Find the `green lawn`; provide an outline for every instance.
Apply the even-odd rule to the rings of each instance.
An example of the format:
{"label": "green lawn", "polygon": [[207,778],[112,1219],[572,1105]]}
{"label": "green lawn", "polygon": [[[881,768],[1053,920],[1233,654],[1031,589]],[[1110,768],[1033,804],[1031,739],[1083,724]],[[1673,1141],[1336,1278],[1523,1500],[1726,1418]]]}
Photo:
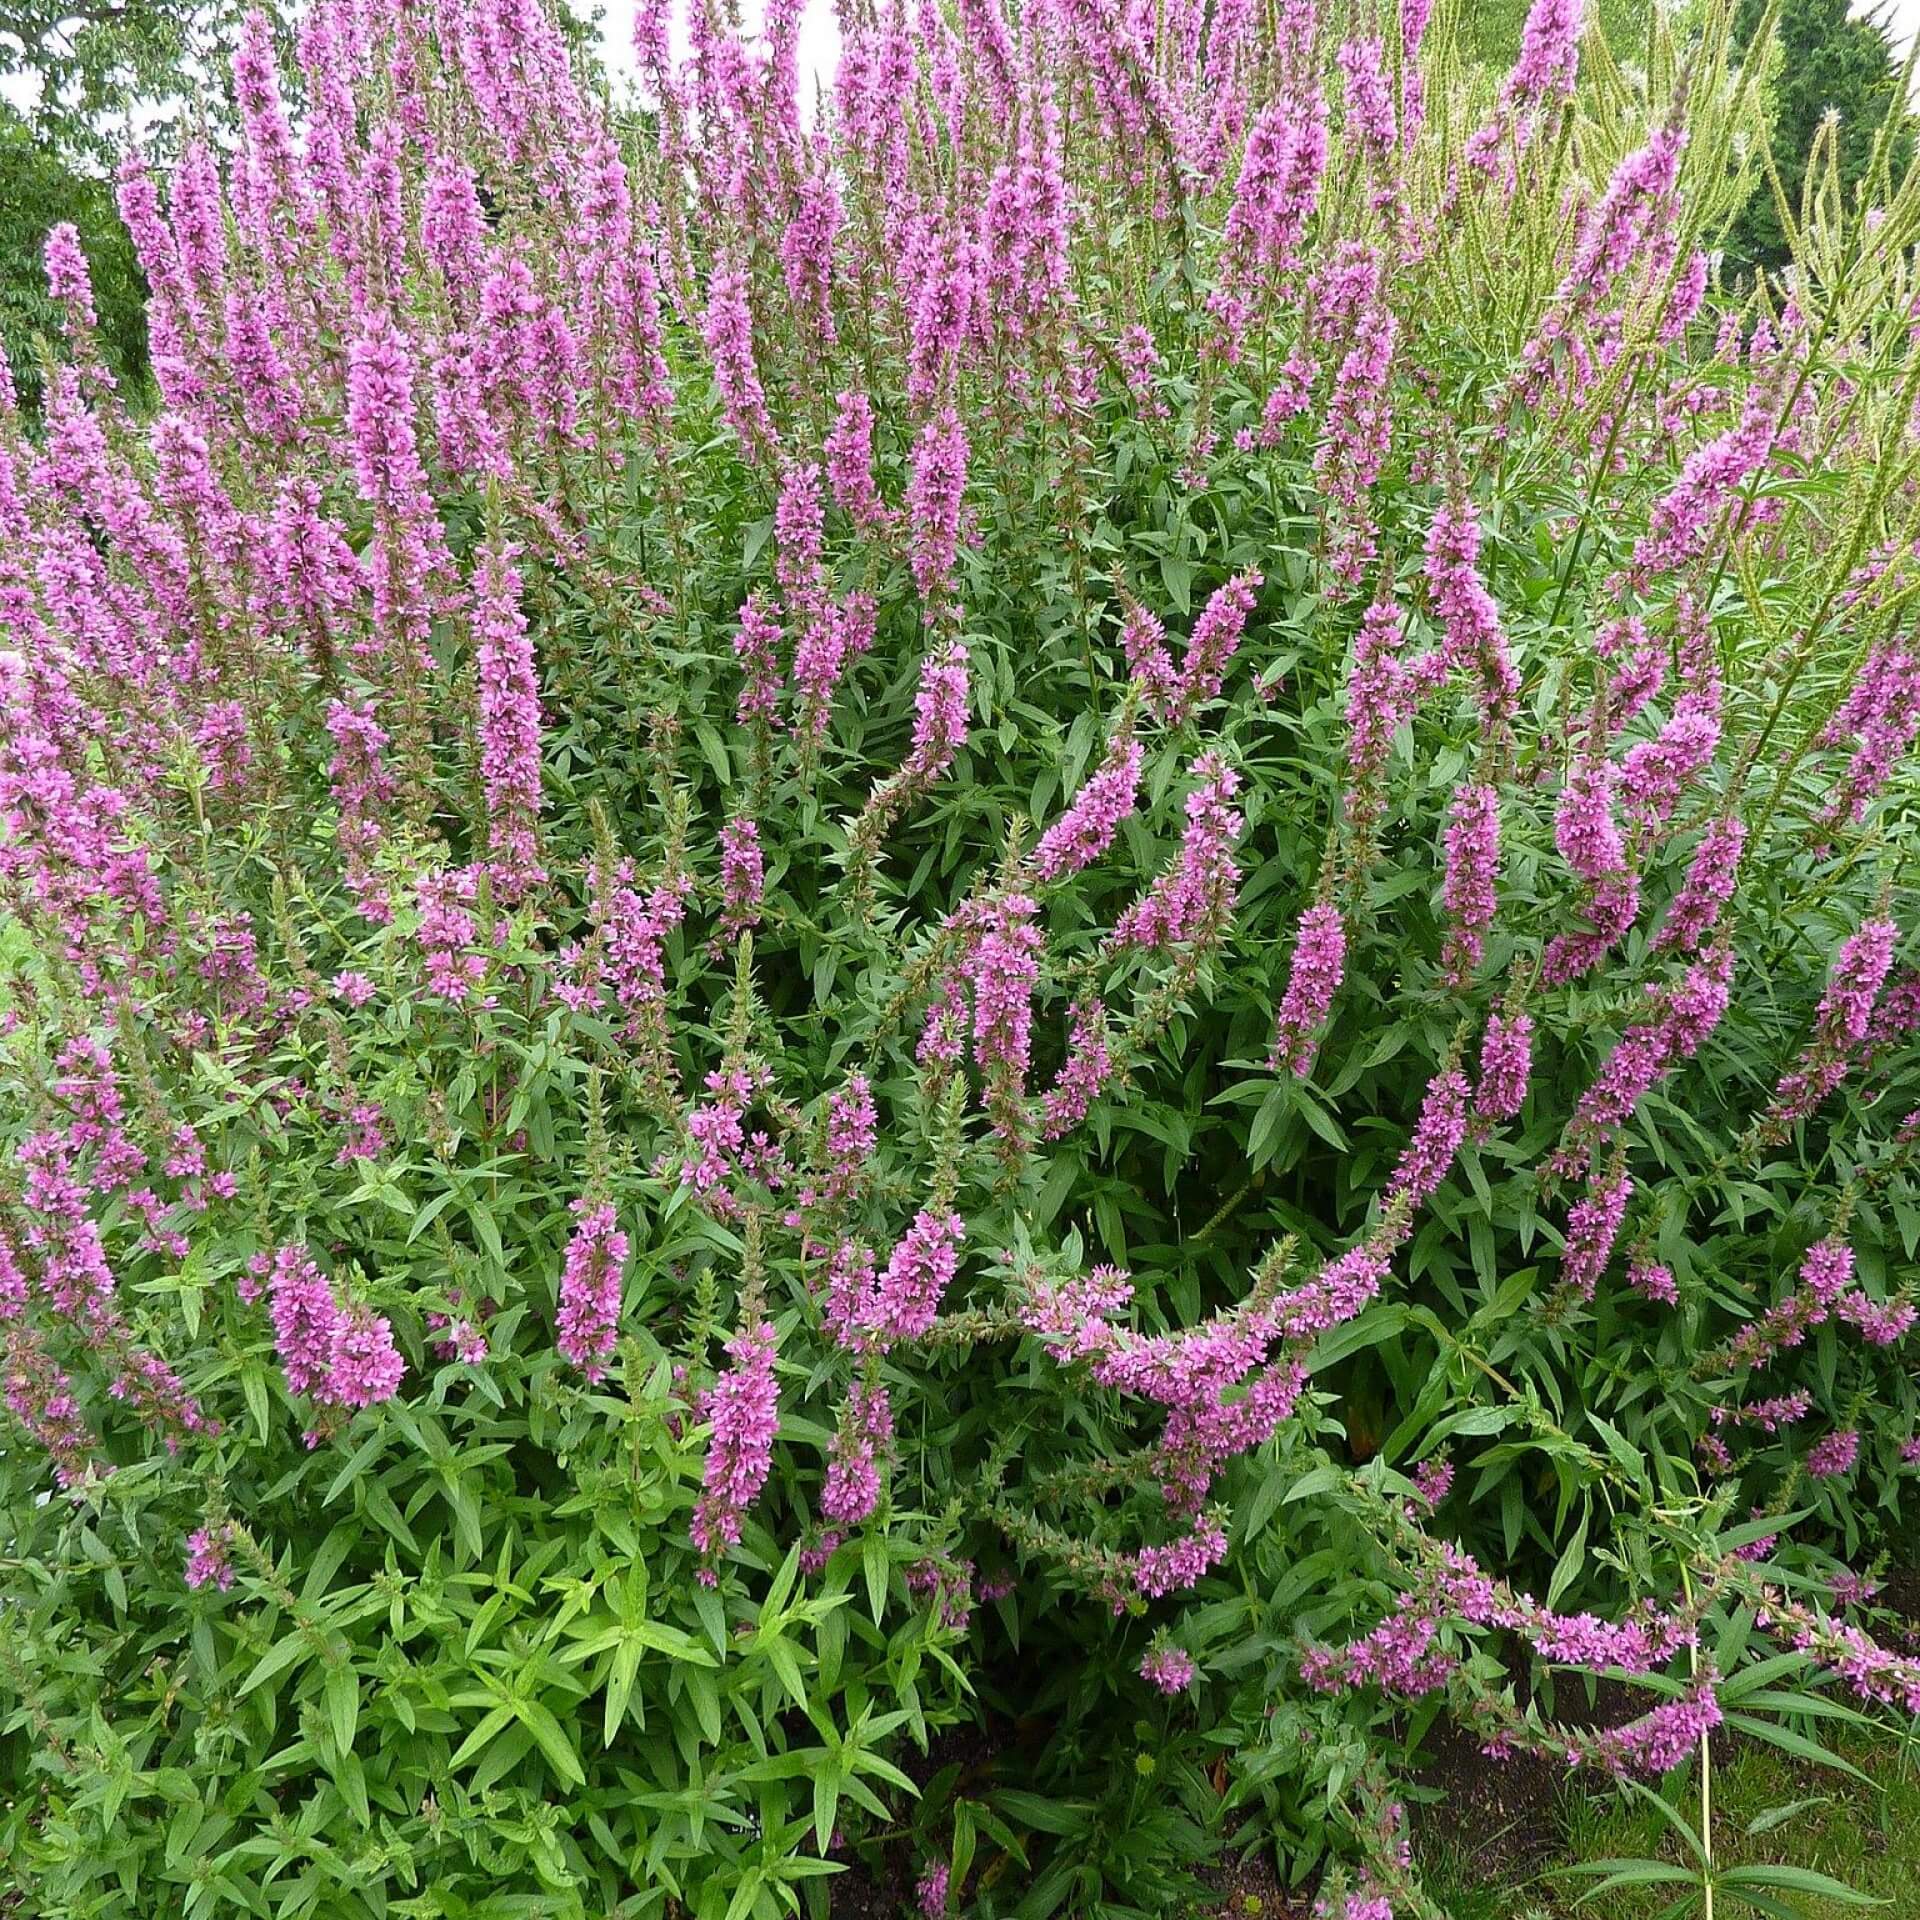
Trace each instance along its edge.
{"label": "green lawn", "polygon": [[[1873,1783],[1833,1770],[1807,1767],[1767,1747],[1744,1746],[1714,1769],[1714,1853],[1718,1866],[1787,1865],[1828,1874],[1874,1902],[1869,1908],[1809,1892],[1771,1891],[1772,1907],[1750,1903],[1729,1887],[1716,1892],[1715,1920],[1766,1913],[1824,1920],[1876,1910],[1895,1920],[1920,1920],[1920,1736],[1903,1745],[1890,1741],[1841,1749]],[[1657,1920],[1689,1889],[1676,1884],[1622,1888],[1593,1896],[1594,1877],[1568,1874],[1569,1863],[1607,1858],[1686,1862],[1689,1849],[1644,1802],[1621,1796],[1590,1797],[1570,1789],[1557,1813],[1561,1824],[1557,1856],[1538,1872],[1502,1875],[1468,1851],[1428,1849],[1424,1862],[1430,1888],[1451,1920],[1556,1920],[1576,1912],[1590,1920]],[[1697,1778],[1691,1775],[1675,1800],[1696,1826],[1699,1812]],[[1697,1899],[1679,1912],[1699,1912]]]}

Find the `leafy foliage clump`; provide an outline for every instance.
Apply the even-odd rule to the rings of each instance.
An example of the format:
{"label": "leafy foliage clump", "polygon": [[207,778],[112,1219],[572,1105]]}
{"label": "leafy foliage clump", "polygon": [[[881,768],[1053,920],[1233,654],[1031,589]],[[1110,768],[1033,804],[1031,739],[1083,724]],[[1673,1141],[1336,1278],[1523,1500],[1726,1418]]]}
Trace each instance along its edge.
{"label": "leafy foliage clump", "polygon": [[1673,1772],[1719,1724],[1814,1754],[1821,1720],[1920,1709],[1920,1668],[1871,1636],[1867,1571],[1912,1509],[1916,1091],[1912,849],[1919,185],[1876,143],[1857,199],[1807,223],[1790,292],[1724,293],[1711,260],[1754,183],[1765,44],[1652,24],[1630,68],[1560,0],[1535,5],[1504,79],[1463,64],[1456,8],[850,9],[832,90],[802,105],[790,8],[752,45],[701,9],[685,62],[642,12],[643,117],[615,117],[534,3],[328,4],[302,23],[297,117],[260,17],[235,56],[236,153],[189,139],[166,183],[129,156],[117,192],[150,292],[151,414],[114,379],[80,235],[56,225],[46,268],[64,345],[37,422],[0,418],[0,880],[7,906],[0,1248],[4,1861],[44,1915],[823,1915],[849,1872],[937,1913],[1118,1915],[1172,1908],[1223,1847],[1256,1846],[1348,1920],[1426,1913],[1394,1783],[1436,1717],[1605,1778]]}

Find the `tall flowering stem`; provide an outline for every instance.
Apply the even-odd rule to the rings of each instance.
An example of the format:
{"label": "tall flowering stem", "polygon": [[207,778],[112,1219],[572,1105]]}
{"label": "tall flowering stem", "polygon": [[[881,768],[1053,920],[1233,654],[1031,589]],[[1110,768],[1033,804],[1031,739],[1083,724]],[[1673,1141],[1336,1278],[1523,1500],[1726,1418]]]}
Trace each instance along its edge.
{"label": "tall flowering stem", "polygon": [[1451,985],[1462,985],[1484,958],[1486,930],[1492,925],[1497,905],[1496,889],[1499,861],[1499,805],[1497,791],[1486,784],[1468,783],[1456,791],[1446,836],[1446,874],[1443,897],[1451,920],[1441,965]]}
{"label": "tall flowering stem", "polygon": [[1030,1062],[1033,990],[1039,978],[1042,935],[1034,920],[1039,908],[1030,897],[1013,893],[996,902],[985,930],[973,947],[968,964],[973,1000],[973,1055],[986,1081],[985,1100],[996,1132],[1008,1143],[1020,1140],[1026,1080]]}
{"label": "tall flowering stem", "polygon": [[482,779],[487,810],[487,833],[495,894],[509,902],[541,878],[537,827],[541,803],[541,716],[532,644],[521,608],[522,584],[508,545],[497,541],[484,548],[475,590],[476,672]]}
{"label": "tall flowering stem", "polygon": [[1769,1107],[1757,1125],[1757,1137],[1764,1142],[1783,1140],[1793,1125],[1811,1115],[1846,1076],[1868,1034],[1873,1012],[1891,969],[1898,928],[1888,919],[1866,921],[1839,949],[1817,1013],[1814,1032],[1795,1066],[1780,1079]]}
{"label": "tall flowering stem", "polygon": [[[778,1422],[778,1392],[774,1371],[776,1344],[773,1329],[763,1319],[748,1317],[726,1345],[730,1364],[702,1400],[700,1414],[711,1427],[703,1491],[691,1524],[693,1543],[710,1559],[740,1542],[742,1521],[767,1480]],[[709,1565],[701,1576],[712,1585],[716,1577]]]}
{"label": "tall flowering stem", "polygon": [[1032,860],[1035,878],[1044,883],[1056,882],[1092,863],[1110,846],[1122,822],[1135,810],[1144,751],[1124,725],[1111,741],[1106,757],[1064,814],[1046,830],[1035,849]]}
{"label": "tall flowering stem", "polygon": [[615,1209],[608,1202],[592,1202],[583,1197],[572,1204],[576,1222],[567,1246],[560,1283],[556,1344],[561,1355],[585,1374],[589,1381],[599,1381],[616,1347],[623,1271],[631,1243],[617,1225]]}
{"label": "tall flowering stem", "polygon": [[1324,900],[1309,907],[1300,919],[1288,984],[1278,1012],[1273,1053],[1273,1063],[1304,1079],[1311,1072],[1321,1032],[1345,973],[1347,940],[1339,909]]}
{"label": "tall flowering stem", "polygon": [[1155,952],[1184,947],[1202,953],[1218,944],[1230,922],[1237,897],[1239,869],[1231,851],[1244,825],[1243,815],[1232,805],[1241,777],[1213,753],[1198,758],[1192,770],[1202,783],[1185,800],[1187,823],[1179,858],[1161,872],[1148,890],[1121,915],[1107,941],[1113,951],[1136,948]]}
{"label": "tall flowering stem", "polygon": [[1524,1105],[1531,1076],[1534,1020],[1525,1010],[1502,1008],[1489,1017],[1482,1042],[1477,1086],[1474,1095],[1474,1111],[1482,1121],[1495,1123],[1515,1119]]}
{"label": "tall flowering stem", "polygon": [[1465,500],[1443,504],[1433,519],[1426,542],[1425,571],[1433,614],[1441,629],[1441,644],[1424,670],[1430,678],[1456,667],[1470,667],[1477,675],[1482,713],[1488,727],[1498,731],[1515,718],[1520,685],[1499,615],[1478,565],[1482,534],[1477,516]]}

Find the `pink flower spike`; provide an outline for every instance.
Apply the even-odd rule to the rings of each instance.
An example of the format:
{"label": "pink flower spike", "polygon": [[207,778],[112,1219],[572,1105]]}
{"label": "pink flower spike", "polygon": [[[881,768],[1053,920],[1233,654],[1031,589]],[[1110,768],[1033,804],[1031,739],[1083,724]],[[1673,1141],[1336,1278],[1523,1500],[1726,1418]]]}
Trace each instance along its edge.
{"label": "pink flower spike", "polygon": [[1500,824],[1498,794],[1490,785],[1469,782],[1456,790],[1446,837],[1446,871],[1443,896],[1451,920],[1441,964],[1449,985],[1463,985],[1485,957],[1485,934],[1494,919],[1500,852]]}
{"label": "pink flower spike", "polygon": [[1273,1062],[1303,1079],[1311,1072],[1320,1032],[1345,973],[1346,935],[1338,909],[1328,901],[1309,906],[1300,921],[1288,985],[1277,1016]]}
{"label": "pink flower spike", "polygon": [[1120,826],[1135,808],[1144,752],[1137,741],[1123,737],[1115,741],[1100,768],[1088,779],[1069,808],[1043,835],[1032,857],[1035,879],[1050,884],[1089,865],[1110,846]]}
{"label": "pink flower spike", "polygon": [[768,1474],[778,1422],[778,1391],[774,1372],[775,1336],[767,1322],[757,1321],[744,1326],[726,1345],[731,1364],[701,1401],[701,1417],[711,1425],[704,1490],[690,1526],[694,1543],[709,1559],[740,1542],[743,1518],[758,1496]]}
{"label": "pink flower spike", "polygon": [[1813,1479],[1829,1479],[1841,1477],[1851,1471],[1857,1461],[1860,1443],[1858,1432],[1843,1430],[1828,1434],[1813,1445],[1806,1457],[1806,1470]]}
{"label": "pink flower spike", "polygon": [[1478,1084],[1475,1094],[1475,1112],[1483,1121],[1498,1122],[1515,1119],[1524,1104],[1531,1075],[1534,1022],[1528,1013],[1498,1011],[1490,1015],[1482,1043]]}
{"label": "pink flower spike", "polygon": [[394,1343],[389,1319],[356,1307],[344,1313],[335,1327],[330,1348],[327,1377],[314,1396],[323,1403],[351,1408],[367,1408],[392,1399],[404,1375],[404,1363]]}
{"label": "pink flower spike", "polygon": [[580,1368],[593,1383],[603,1377],[606,1360],[616,1348],[622,1272],[629,1250],[628,1237],[617,1227],[615,1209],[609,1204],[592,1205],[583,1197],[571,1204],[577,1223],[567,1248],[560,1286],[557,1345],[562,1356]]}

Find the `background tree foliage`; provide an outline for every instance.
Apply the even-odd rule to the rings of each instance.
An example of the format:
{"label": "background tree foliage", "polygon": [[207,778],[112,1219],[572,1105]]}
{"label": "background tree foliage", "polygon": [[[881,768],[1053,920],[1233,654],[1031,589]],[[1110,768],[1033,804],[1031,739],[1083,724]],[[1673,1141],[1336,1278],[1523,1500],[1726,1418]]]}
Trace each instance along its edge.
{"label": "background tree foliage", "polygon": [[[1821,121],[1830,111],[1837,116],[1837,173],[1842,188],[1850,194],[1866,168],[1877,131],[1899,98],[1903,49],[1896,53],[1888,28],[1878,16],[1852,17],[1847,0],[1781,0],[1775,30],[1779,51],[1772,86],[1773,158],[1790,211],[1799,217],[1810,156]],[[1728,237],[1729,264],[1747,270],[1784,267],[1790,254],[1774,194],[1765,188],[1751,198]],[[1736,22],[1736,36],[1746,45],[1766,11],[1766,0],[1744,0]],[[1912,144],[1911,124],[1900,135],[1894,154],[1894,174],[1904,166]]]}
{"label": "background tree foliage", "polygon": [[138,382],[146,367],[145,285],[106,176],[79,170],[21,113],[0,103],[0,340],[26,408],[37,409],[40,385],[37,338],[57,334],[58,314],[47,294],[41,254],[48,229],[63,220],[77,227],[91,268],[101,319],[101,341],[110,365],[123,382]]}
{"label": "background tree foliage", "polygon": [[[145,284],[117,209],[110,172],[120,153],[135,143],[163,164],[174,156],[187,129],[200,124],[222,135],[232,122],[232,53],[250,5],[238,0],[112,0],[85,6],[68,0],[0,0],[0,285],[0,340],[26,411],[37,412],[40,383],[36,336],[58,330],[45,288],[42,254],[47,231],[62,220],[76,225],[91,264],[107,360],[121,380],[138,384],[146,372]],[[599,59],[601,9],[560,5],[552,9],[575,60],[604,78]],[[260,9],[275,23],[283,71],[297,97],[300,75],[291,33],[298,11],[265,2]]]}
{"label": "background tree foliage", "polygon": [[68,156],[91,159],[103,172],[130,136],[167,146],[179,123],[201,112],[217,114],[228,88],[228,62],[247,8],[234,0],[111,0],[86,6],[71,0],[0,0],[0,71],[29,77],[36,93],[31,112],[34,134]]}
{"label": "background tree foliage", "polygon": [[[1489,0],[1483,5],[1470,0],[1460,10],[1462,36],[1467,46],[1490,66],[1505,71],[1518,56],[1529,0]],[[1652,0],[1586,0],[1582,12],[1588,24],[1596,26],[1618,58],[1633,60],[1636,49],[1644,45],[1653,8]],[[1666,10],[1670,17],[1680,10],[1670,6]]]}

